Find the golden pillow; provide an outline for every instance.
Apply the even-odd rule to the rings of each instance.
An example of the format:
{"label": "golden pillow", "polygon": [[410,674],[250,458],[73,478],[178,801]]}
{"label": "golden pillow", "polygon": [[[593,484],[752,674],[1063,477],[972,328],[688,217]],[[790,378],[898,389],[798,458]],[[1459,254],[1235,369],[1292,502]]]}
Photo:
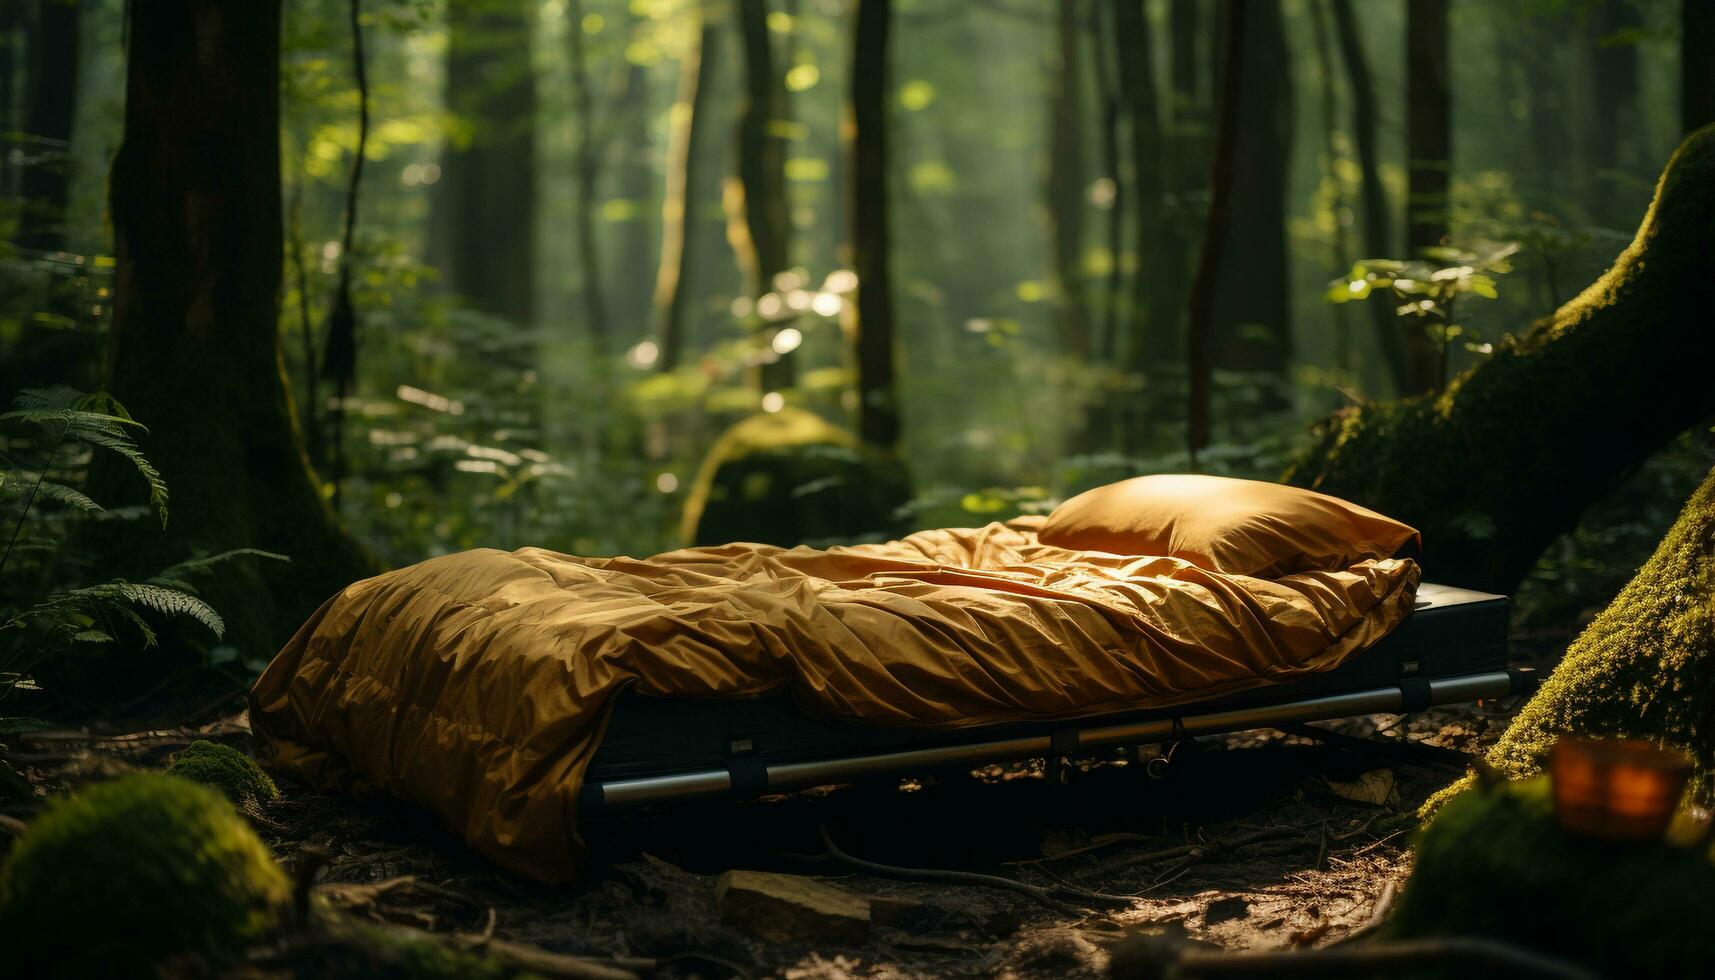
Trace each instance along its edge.
{"label": "golden pillow", "polygon": [[1153,475],[1126,480],[1089,490],[1061,504],[1051,513],[1038,535],[1041,543],[1064,548],[1127,555],[1158,555],[1176,557],[1212,571],[1268,578],[1299,571],[1342,569],[1365,559],[1390,557],[1419,536],[1414,528],[1341,499],[1285,485],[1205,475]]}

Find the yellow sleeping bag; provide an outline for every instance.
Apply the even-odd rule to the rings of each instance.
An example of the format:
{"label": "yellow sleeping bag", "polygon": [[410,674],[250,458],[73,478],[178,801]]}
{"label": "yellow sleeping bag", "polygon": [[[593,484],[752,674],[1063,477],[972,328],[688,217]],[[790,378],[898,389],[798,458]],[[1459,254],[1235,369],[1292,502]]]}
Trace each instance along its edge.
{"label": "yellow sleeping bag", "polygon": [[322,606],[273,661],[251,691],[251,723],[276,765],[322,788],[360,782],[431,809],[471,845],[513,871],[547,881],[572,881],[581,856],[575,806],[584,771],[598,747],[613,696],[628,686],[661,697],[746,697],[788,686],[799,705],[815,714],[881,725],[949,728],[1163,706],[1223,695],[1333,669],[1378,641],[1408,616],[1420,575],[1410,559],[1364,560],[1343,570],[1306,572],[1269,579],[1214,573],[1178,559],[1075,551],[1039,544],[1032,519],[978,528],[922,531],[895,542],[820,550],[742,544],[681,550],[648,558],[578,558],[536,549],[474,551],[441,557],[353,584]]}

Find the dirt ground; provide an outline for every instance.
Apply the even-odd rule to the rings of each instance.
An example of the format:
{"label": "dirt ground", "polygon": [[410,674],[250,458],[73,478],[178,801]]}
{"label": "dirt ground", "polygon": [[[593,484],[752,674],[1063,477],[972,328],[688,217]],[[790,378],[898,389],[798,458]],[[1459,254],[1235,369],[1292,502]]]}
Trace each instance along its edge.
{"label": "dirt ground", "polygon": [[[368,918],[461,937],[467,945],[498,940],[556,953],[607,958],[650,958],[660,976],[905,977],[1057,977],[1106,975],[1112,947],[1129,932],[1163,933],[1231,949],[1327,946],[1374,921],[1409,870],[1410,815],[1423,799],[1464,771],[1444,750],[1479,752],[1503,731],[1517,704],[1509,701],[1442,708],[1411,716],[1377,715],[1321,725],[1324,729],[1373,741],[1375,748],[1334,745],[1268,730],[1182,745],[1159,775],[1119,756],[1080,764],[1066,785],[1050,785],[1039,763],[991,768],[951,778],[835,788],[747,802],[683,805],[586,823],[591,859],[585,880],[576,888],[551,888],[500,872],[413,808],[383,800],[351,800],[282,783],[283,797],[249,814],[262,836],[287,864],[310,845],[331,855],[314,888],[329,901]],[[732,868],[811,875],[868,896],[890,897],[898,912],[860,943],[766,943],[722,922],[715,909],[715,877]],[[15,737],[7,760],[47,788],[60,788],[127,768],[160,766],[195,737],[250,748],[246,717],[240,712],[199,726],[133,731],[58,731]],[[973,871],[1060,890],[1053,904],[991,886],[878,877],[827,855],[824,834],[848,856],[901,868]]]}

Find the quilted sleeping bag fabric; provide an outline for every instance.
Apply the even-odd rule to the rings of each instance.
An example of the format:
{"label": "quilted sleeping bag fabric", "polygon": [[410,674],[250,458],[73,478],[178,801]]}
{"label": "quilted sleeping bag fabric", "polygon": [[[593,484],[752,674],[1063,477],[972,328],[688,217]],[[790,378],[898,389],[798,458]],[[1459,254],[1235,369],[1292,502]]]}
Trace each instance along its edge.
{"label": "quilted sleeping bag fabric", "polygon": [[818,550],[743,544],[681,550],[649,558],[578,558],[536,549],[473,551],[441,557],[353,584],[324,604],[271,663],[251,692],[251,723],[274,764],[324,789],[361,784],[427,807],[475,848],[515,872],[554,883],[574,880],[582,850],[576,827],[576,797],[615,694],[629,687],[660,697],[745,697],[786,687],[811,713],[881,725],[950,728],[1169,705],[1218,696],[1333,669],[1382,638],[1409,614],[1420,575],[1407,559],[1365,560],[1348,568],[1263,579],[1210,572],[1178,559],[1071,551],[1038,543],[1032,521],[923,532],[895,542]]}

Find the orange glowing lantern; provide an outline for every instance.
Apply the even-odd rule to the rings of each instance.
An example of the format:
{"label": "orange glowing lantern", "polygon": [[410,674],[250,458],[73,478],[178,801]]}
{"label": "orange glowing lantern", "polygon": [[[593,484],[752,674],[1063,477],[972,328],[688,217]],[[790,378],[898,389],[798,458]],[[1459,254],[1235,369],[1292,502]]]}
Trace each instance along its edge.
{"label": "orange glowing lantern", "polygon": [[1661,839],[1673,817],[1692,770],[1687,756],[1640,740],[1609,740],[1563,737],[1551,750],[1549,763],[1557,821],[1568,832],[1606,840],[1638,842]]}

